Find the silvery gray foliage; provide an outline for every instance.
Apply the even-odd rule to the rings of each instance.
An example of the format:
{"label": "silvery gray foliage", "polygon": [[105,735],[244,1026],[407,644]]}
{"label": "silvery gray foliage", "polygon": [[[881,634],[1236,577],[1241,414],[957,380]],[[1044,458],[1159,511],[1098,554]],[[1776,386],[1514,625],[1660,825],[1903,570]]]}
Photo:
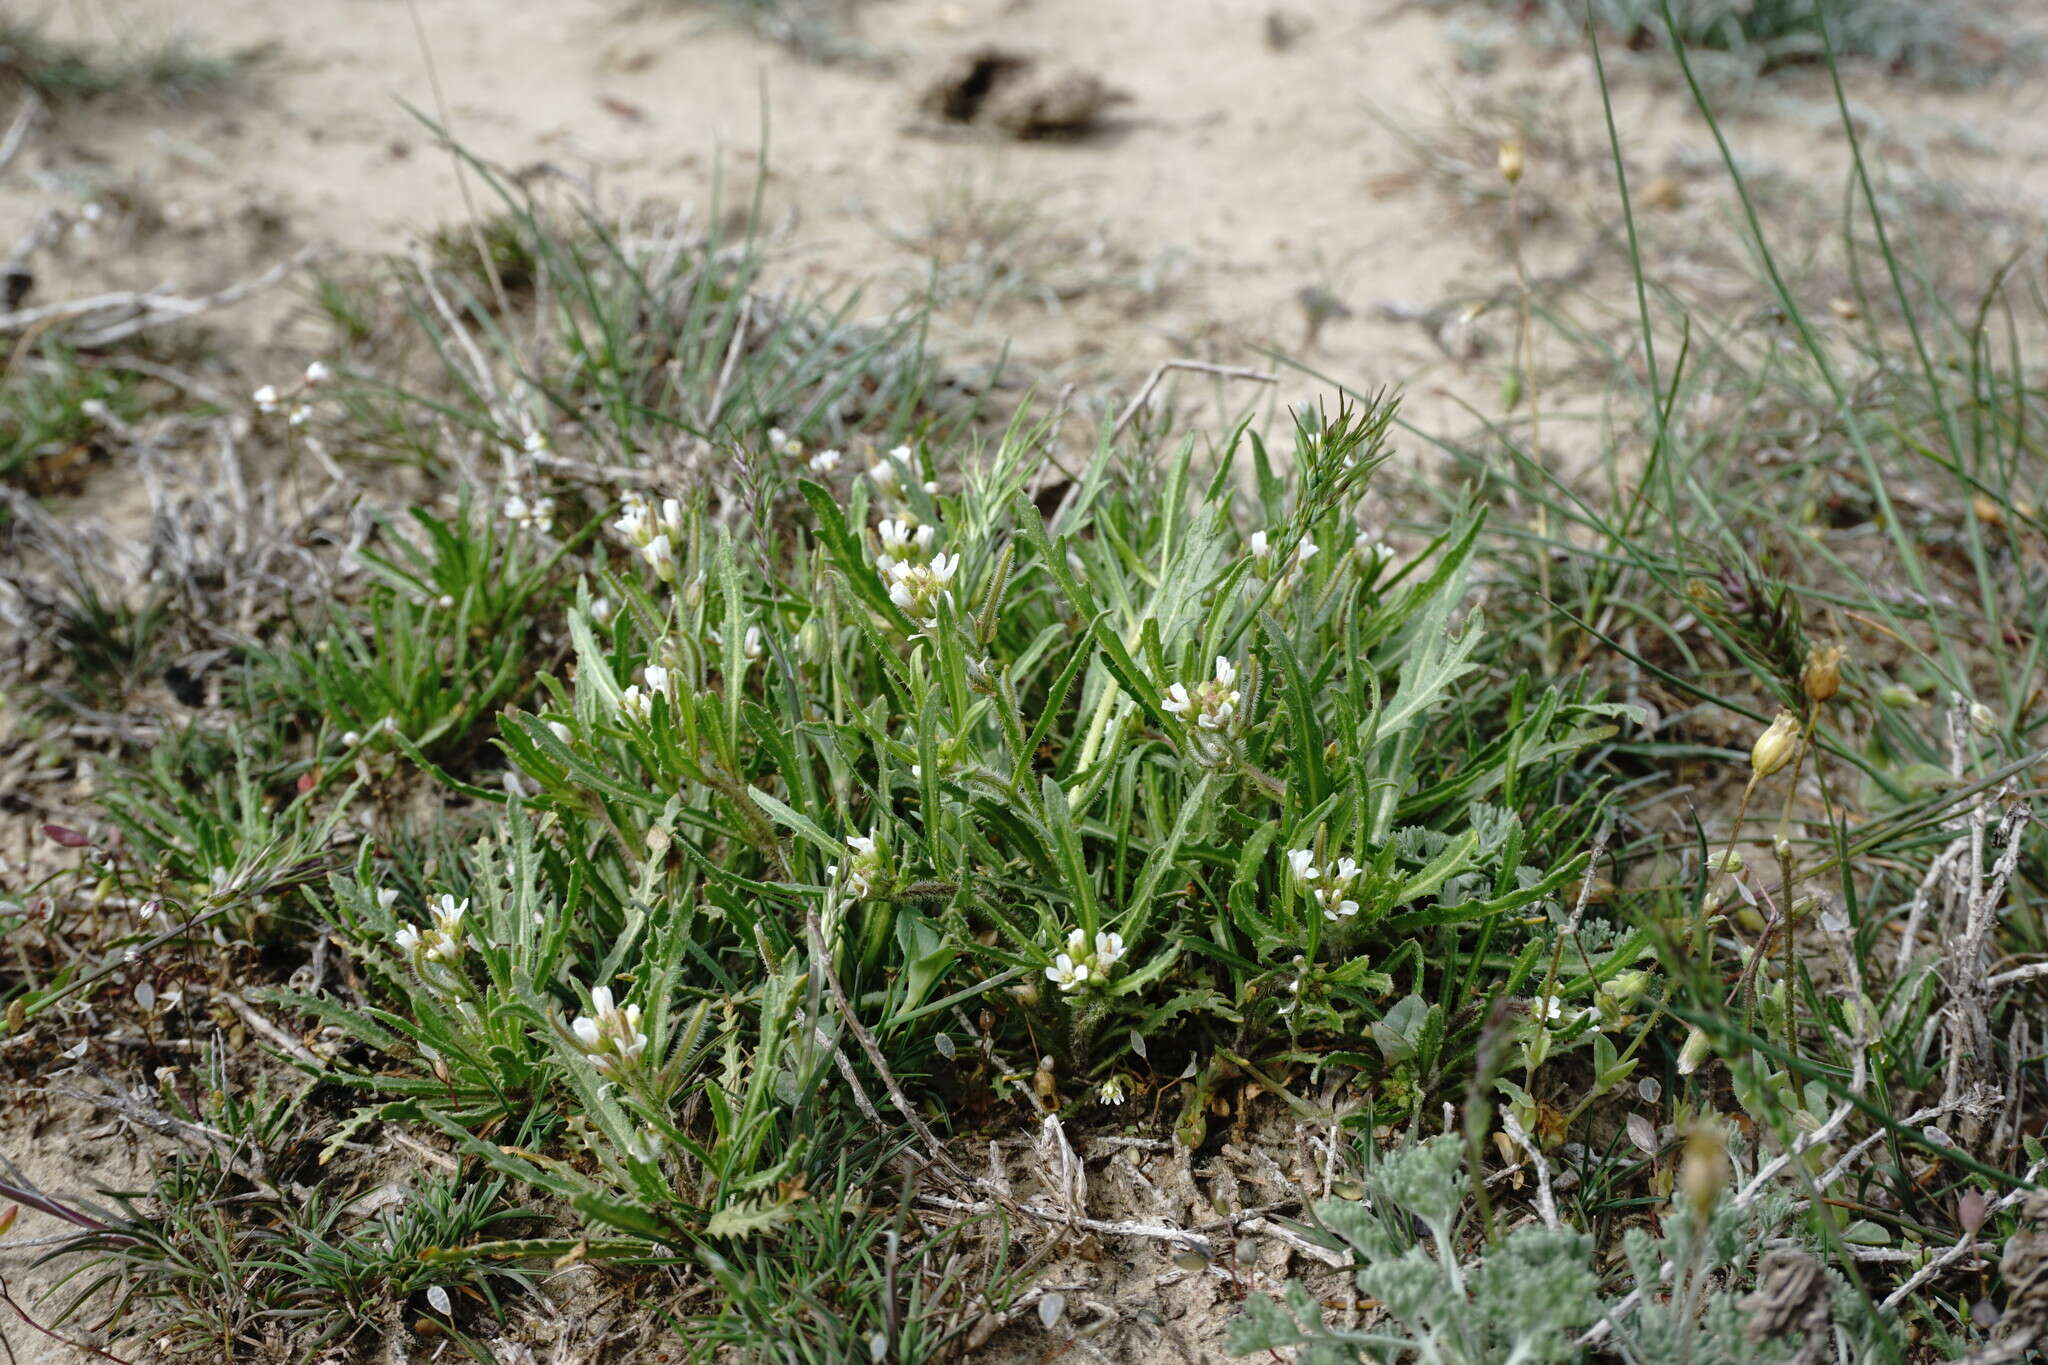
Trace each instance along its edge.
{"label": "silvery gray foliage", "polygon": [[[1325,1320],[1322,1302],[1297,1281],[1279,1299],[1253,1294],[1230,1334],[1230,1348],[1239,1354],[1293,1347],[1301,1365],[1377,1365],[1416,1361],[1439,1365],[1536,1365],[1589,1358],[1581,1339],[1605,1318],[1611,1321],[1597,1354],[1647,1365],[1685,1358],[1699,1365],[1791,1362],[1801,1347],[1797,1340],[1749,1339],[1750,1314],[1740,1305],[1765,1228],[1781,1224],[1790,1211],[1782,1197],[1766,1197],[1739,1211],[1724,1203],[1698,1237],[1683,1209],[1666,1214],[1661,1236],[1638,1228],[1624,1238],[1627,1274],[1604,1281],[1593,1267],[1593,1239],[1577,1230],[1525,1223],[1485,1250],[1466,1228],[1470,1185],[1461,1137],[1445,1134],[1385,1155],[1367,1176],[1364,1200],[1327,1199],[1315,1207],[1317,1220],[1355,1255],[1360,1298],[1384,1305],[1384,1314],[1356,1328]],[[1855,1336],[1838,1317],[1836,1343]],[[1836,1305],[1854,1297],[1837,1283]],[[1653,1292],[1631,1298],[1636,1285],[1654,1286]]]}

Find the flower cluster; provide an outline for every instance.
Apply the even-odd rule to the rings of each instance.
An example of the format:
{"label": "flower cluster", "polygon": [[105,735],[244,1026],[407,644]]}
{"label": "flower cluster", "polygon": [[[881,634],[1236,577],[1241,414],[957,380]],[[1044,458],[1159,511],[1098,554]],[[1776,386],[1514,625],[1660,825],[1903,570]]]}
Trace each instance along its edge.
{"label": "flower cluster", "polygon": [[[266,384],[256,389],[251,397],[259,413],[266,415],[275,414],[283,404],[283,396],[275,385]],[[302,382],[294,391],[295,395],[301,395],[325,382],[332,375],[329,366],[317,360],[307,366]],[[313,414],[313,409],[308,402],[293,402],[287,413],[288,424],[294,427],[302,426]]]}
{"label": "flower cluster", "polygon": [[1361,908],[1354,894],[1361,871],[1359,864],[1351,857],[1341,857],[1328,867],[1316,867],[1313,852],[1308,849],[1295,849],[1287,855],[1295,878],[1321,909],[1325,919],[1333,923],[1355,916]]}
{"label": "flower cluster", "polygon": [[892,561],[887,572],[890,600],[927,630],[937,627],[939,602],[952,603],[951,584],[960,563],[960,556],[939,553],[927,563]]}
{"label": "flower cluster", "polygon": [[555,506],[552,497],[538,496],[531,499],[516,493],[507,498],[502,509],[505,517],[524,531],[546,533],[553,529]]}
{"label": "flower cluster", "polygon": [[1111,971],[1124,955],[1125,945],[1120,934],[1113,932],[1096,932],[1091,953],[1088,935],[1078,927],[1069,933],[1063,950],[1055,956],[1054,964],[1045,970],[1046,976],[1063,992],[1072,992],[1092,983],[1098,985],[1106,984]]}
{"label": "flower cluster", "polygon": [[877,832],[866,836],[857,835],[849,836],[846,841],[849,856],[844,864],[834,863],[827,866],[827,875],[836,878],[843,874],[848,891],[857,899],[865,899],[874,893],[875,887],[886,880],[886,849],[881,846]]}
{"label": "flower cluster", "polygon": [[621,693],[619,707],[621,715],[635,724],[644,726],[651,721],[653,699],[656,694],[673,698],[671,670],[660,665],[648,664],[643,671],[644,685],[628,685]]}
{"label": "flower cluster", "polygon": [[636,493],[629,493],[624,500],[620,517],[614,524],[614,529],[654,571],[663,582],[674,584],[677,574],[677,556],[682,544],[684,531],[681,505],[676,498],[663,499],[658,515],[645,498]]}
{"label": "flower cluster", "polygon": [[884,519],[876,529],[879,546],[876,563],[884,577],[891,575],[898,563],[912,564],[925,562],[931,556],[935,539],[935,528],[929,525],[913,525],[913,517]]}
{"label": "flower cluster", "polygon": [[578,1015],[570,1026],[578,1046],[590,1057],[595,1068],[604,1076],[613,1077],[639,1059],[650,1040],[640,1027],[642,1011],[639,1005],[617,1006],[609,987],[599,986],[591,990],[591,1005],[595,1017]]}
{"label": "flower cluster", "polygon": [[1169,687],[1161,704],[1165,710],[1178,716],[1188,726],[1198,760],[1211,765],[1220,764],[1230,752],[1224,739],[1234,727],[1242,697],[1236,686],[1237,668],[1228,658],[1217,656],[1213,679],[1199,682],[1191,689],[1185,684],[1176,682]]}
{"label": "flower cluster", "polygon": [[453,965],[460,959],[464,946],[462,922],[471,905],[468,899],[457,902],[452,895],[443,894],[435,904],[429,906],[431,927],[422,929],[409,923],[402,926],[394,936],[395,945],[409,957],[424,961]]}

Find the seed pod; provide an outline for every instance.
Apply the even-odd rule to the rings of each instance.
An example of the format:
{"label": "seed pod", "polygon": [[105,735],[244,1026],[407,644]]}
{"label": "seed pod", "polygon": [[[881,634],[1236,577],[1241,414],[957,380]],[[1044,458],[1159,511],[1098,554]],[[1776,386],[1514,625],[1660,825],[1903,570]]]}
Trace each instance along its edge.
{"label": "seed pod", "polygon": [[1807,698],[1814,703],[1826,703],[1838,692],[1840,683],[1840,667],[1845,651],[1839,646],[1818,646],[1810,651],[1801,674],[1801,686]]}
{"label": "seed pod", "polygon": [[1790,711],[1781,710],[1768,728],[1758,736],[1752,748],[1750,762],[1754,776],[1759,779],[1770,776],[1786,766],[1797,751],[1800,728],[1798,717]]}

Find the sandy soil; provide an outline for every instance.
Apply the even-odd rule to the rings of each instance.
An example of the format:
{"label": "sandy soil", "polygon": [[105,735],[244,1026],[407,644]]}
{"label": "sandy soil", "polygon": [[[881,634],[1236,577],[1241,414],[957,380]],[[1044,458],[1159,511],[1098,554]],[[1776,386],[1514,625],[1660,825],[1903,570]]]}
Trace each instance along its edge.
{"label": "sandy soil", "polygon": [[[820,67],[676,0],[340,0],[313,6],[282,0],[84,0],[57,9],[58,28],[128,42],[177,31],[216,51],[266,47],[250,89],[177,110],[91,109],[43,132],[7,176],[0,241],[45,207],[128,199],[139,208],[105,218],[38,293],[174,282],[193,290],[243,277],[305,242],[338,253],[391,250],[466,213],[451,162],[410,110],[444,114],[459,140],[514,171],[545,167],[593,184],[607,201],[700,204],[720,171],[735,202],[766,159],[770,219],[784,225],[787,273],[819,287],[866,286],[877,307],[936,280],[944,299],[937,343],[988,356],[1007,341],[1021,371],[1046,384],[1132,377],[1175,355],[1263,364],[1259,347],[1281,348],[1360,388],[1406,384],[1412,411],[1442,413],[1439,392],[1490,404],[1505,358],[1386,314],[1492,297],[1513,283],[1486,159],[1489,107],[1521,103],[1566,145],[1532,146],[1525,196],[1561,210],[1531,224],[1525,244],[1538,277],[1599,251],[1588,222],[1606,221],[1605,149],[1589,60],[1513,50],[1485,77],[1461,72],[1442,20],[1425,10],[1369,0],[1310,0],[1278,8],[1236,0],[902,0],[863,7],[860,39],[879,59]],[[2006,209],[2048,202],[2048,84],[2012,82],[1959,95],[1890,84],[1863,86],[1865,126],[1902,174],[1934,178]],[[1130,95],[1100,135],[1075,143],[919,134],[915,96],[948,54],[988,41],[1097,74]],[[1662,177],[1698,192],[1659,194],[1647,230],[1687,237],[1721,213],[1705,128],[1669,81],[1624,77],[1619,114],[1638,188]],[[1733,130],[1744,162],[1833,197],[1847,154],[1820,81],[1780,77]],[[1429,175],[1393,128],[1432,135],[1463,124],[1464,177]],[[293,322],[297,309],[250,308],[260,339],[310,348],[325,338]],[[1303,289],[1321,289],[1343,306],[1309,344]],[[1328,390],[1305,378],[1275,393],[1290,401]],[[1296,38],[1279,48],[1268,37],[1273,13]]]}
{"label": "sandy soil", "polygon": [[[875,58],[822,67],[672,0],[204,0],[69,0],[50,13],[57,32],[128,43],[179,31],[214,51],[269,46],[242,87],[176,108],[94,105],[45,122],[0,177],[0,248],[53,208],[78,220],[38,262],[37,302],[118,288],[217,289],[313,245],[331,260],[396,249],[468,211],[449,158],[408,108],[445,116],[459,140],[511,170],[548,169],[594,186],[606,203],[701,205],[716,173],[736,203],[761,174],[785,280],[817,288],[865,287],[873,309],[937,286],[936,347],[960,365],[989,361],[1008,343],[1018,372],[1048,391],[1072,382],[1104,408],[1161,360],[1184,356],[1264,366],[1273,347],[1359,388],[1401,384],[1420,423],[1464,425],[1464,405],[1497,414],[1512,308],[1475,309],[1514,288],[1491,132],[1518,101],[1533,131],[1523,195],[1530,271],[1614,281],[1621,265],[1597,229],[1613,219],[1598,94],[1587,59],[1510,49],[1486,76],[1463,71],[1444,21],[1427,10],[1372,0],[901,0],[864,7],[859,38]],[[1859,121],[1899,183],[1941,190],[1962,222],[2026,224],[2048,211],[2048,81],[2010,80],[1972,93],[1937,92],[1869,74],[1857,84]],[[1680,91],[1634,71],[1618,89],[1619,119],[1652,246],[1681,255],[1712,235],[1723,249],[1693,258],[1688,283],[1735,298],[1754,288],[1733,257],[1709,135]],[[992,41],[1098,74],[1130,96],[1095,137],[1028,143],[919,127],[917,93],[950,53]],[[1746,95],[1731,131],[1744,164],[1772,182],[1835,200],[1848,155],[1823,83],[1795,74]],[[330,342],[296,293],[283,288],[214,321],[224,346],[223,386],[290,374]],[[78,1358],[10,1321],[0,1331],[23,1363]],[[45,1159],[35,1174],[59,1189],[105,1183],[102,1166]],[[116,466],[98,474],[81,507],[133,495],[133,474]],[[1291,373],[1267,401],[1310,400],[1328,387]],[[1021,1361],[1048,1344],[1020,1324],[1007,1342]],[[1303,290],[1340,304],[1312,334]],[[1433,171],[1393,129],[1436,137]],[[1182,1339],[1213,1352],[1214,1322]],[[17,1123],[0,1146],[40,1145]],[[1233,409],[1256,396],[1238,385],[1223,396]],[[17,1295],[37,1286],[9,1269]]]}

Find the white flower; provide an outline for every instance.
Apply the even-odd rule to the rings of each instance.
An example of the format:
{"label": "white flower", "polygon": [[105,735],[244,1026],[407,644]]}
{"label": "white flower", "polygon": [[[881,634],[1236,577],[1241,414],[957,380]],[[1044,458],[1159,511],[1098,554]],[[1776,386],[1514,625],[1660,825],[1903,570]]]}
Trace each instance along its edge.
{"label": "white flower", "polygon": [[504,516],[524,530],[546,532],[552,529],[554,516],[554,503],[552,498],[544,496],[536,497],[530,501],[521,495],[515,494],[506,500],[503,509]]}
{"label": "white flower", "polygon": [[362,735],[358,731],[351,730],[343,733],[340,738],[340,742],[344,748],[354,748],[362,742]]}
{"label": "white flower", "polygon": [[1553,995],[1535,998],[1531,1003],[1532,1016],[1538,1020],[1553,1021],[1561,1018],[1565,1007],[1561,997]]}
{"label": "white flower", "polygon": [[614,528],[624,540],[636,548],[644,547],[653,536],[654,530],[652,511],[645,498],[637,493],[628,493],[622,502],[621,515],[614,524]]}
{"label": "white flower", "polygon": [[1046,976],[1063,992],[1071,992],[1086,984],[1090,980],[1091,969],[1085,961],[1077,962],[1068,954],[1063,952],[1056,957],[1054,965],[1046,969]]}
{"label": "white flower", "polygon": [[1298,849],[1288,852],[1288,861],[1295,876],[1307,889],[1326,919],[1332,923],[1358,915],[1361,906],[1354,897],[1355,883],[1361,871],[1356,859],[1346,856],[1340,857],[1328,866],[1319,868],[1314,865],[1312,850]]}
{"label": "white flower", "polygon": [[1094,938],[1095,958],[1098,966],[1104,974],[1120,960],[1124,953],[1124,942],[1120,934],[1115,932],[1098,932]]}
{"label": "white flower", "polygon": [[650,692],[673,696],[671,687],[672,679],[671,670],[660,665],[650,664],[645,666],[643,673],[644,680]]}
{"label": "white flower", "polygon": [[1365,531],[1359,531],[1353,540],[1353,552],[1368,565],[1391,558],[1392,552],[1382,541]]}
{"label": "white flower", "polygon": [[590,618],[593,623],[601,627],[608,625],[613,617],[614,609],[608,598],[598,597],[592,601],[589,611]]}
{"label": "white flower", "polygon": [[1334,893],[1319,893],[1318,898],[1322,905],[1324,917],[1331,922],[1354,916],[1359,912],[1359,903],[1355,900],[1339,896]]}
{"label": "white flower", "polygon": [[761,628],[757,625],[750,625],[745,632],[742,643],[742,655],[749,660],[758,660],[764,657],[765,651],[764,637]]}
{"label": "white flower", "polygon": [[1289,852],[1288,857],[1291,868],[1297,879],[1307,882],[1316,880],[1320,875],[1320,870],[1313,865],[1313,852],[1308,849],[1298,849]]}
{"label": "white flower", "polygon": [[1120,1106],[1125,1103],[1127,1096],[1124,1080],[1121,1076],[1113,1075],[1101,1082],[1097,1088],[1097,1101],[1104,1105]]}
{"label": "white flower", "polygon": [[884,878],[886,853],[879,843],[878,832],[867,835],[850,835],[845,840],[849,855],[845,864],[834,863],[827,868],[828,877],[838,878],[843,874],[848,889],[855,898],[865,899],[873,893],[875,884]]}
{"label": "white flower", "polygon": [[637,1005],[616,1006],[610,987],[598,986],[591,990],[592,1017],[580,1015],[569,1025],[579,1047],[590,1056],[593,1064],[600,1073],[609,1077],[630,1066],[640,1058],[648,1043],[648,1037],[641,1029],[642,1009]]}
{"label": "white flower", "polygon": [[305,372],[304,378],[307,385],[318,385],[331,377],[331,372],[328,366],[322,361],[316,360],[309,364]]}
{"label": "white flower", "polygon": [[313,416],[313,409],[310,405],[298,404],[292,407],[287,417],[288,423],[291,427],[298,427],[303,425]]}
{"label": "white flower", "polygon": [[568,725],[558,721],[548,721],[548,728],[557,740],[566,746],[572,743],[574,738],[574,733]]}
{"label": "white flower", "polygon": [[867,467],[866,476],[884,499],[897,502],[902,499],[903,488],[897,464],[891,461],[903,461],[906,468],[910,453],[908,446],[900,446],[891,452],[891,459],[877,461]]}
{"label": "white flower", "polygon": [[279,394],[275,386],[266,384],[256,389],[252,396],[258,411],[264,414],[270,414],[276,411],[279,401]]}
{"label": "white flower", "polygon": [[802,443],[789,435],[780,427],[772,427],[767,434],[768,444],[772,453],[792,459],[801,457],[803,450]]}
{"label": "white flower", "polygon": [[877,537],[880,547],[876,563],[883,575],[892,574],[896,565],[921,562],[930,555],[935,539],[935,528],[928,525],[914,527],[905,519],[884,519],[877,528]]}
{"label": "white flower", "polygon": [[649,723],[652,713],[652,698],[637,685],[629,685],[622,690],[619,701],[619,713],[629,721],[642,725]]}
{"label": "white flower", "polygon": [[936,627],[939,602],[952,602],[950,586],[959,565],[959,555],[935,554],[928,564],[893,563],[888,570],[891,579],[890,598],[903,611],[928,629]]}
{"label": "white flower", "polygon": [[456,901],[452,895],[443,894],[435,905],[430,905],[431,928],[422,929],[410,924],[403,925],[394,935],[394,944],[408,956],[417,956],[427,961],[452,965],[460,959],[463,949],[462,921],[470,906],[470,900]]}
{"label": "white flower", "polygon": [[1190,736],[1197,759],[1206,763],[1219,763],[1229,754],[1228,746],[1199,732],[1226,732],[1232,727],[1242,695],[1234,686],[1238,670],[1230,660],[1219,656],[1215,661],[1214,678],[1189,687],[1178,682],[1168,687],[1161,706],[1193,725],[1194,731]]}
{"label": "white flower", "polygon": [[393,888],[383,888],[378,891],[377,896],[378,903],[381,908],[388,911],[395,905],[399,897],[399,892]]}
{"label": "white flower", "polygon": [[545,433],[530,424],[524,424],[523,448],[528,455],[536,455],[547,449],[549,441]]}
{"label": "white flower", "polygon": [[812,457],[808,465],[812,471],[822,473],[830,472],[842,462],[842,453],[836,449],[827,449]]}
{"label": "white flower", "polygon": [[673,583],[677,573],[673,543],[664,534],[649,540],[638,552],[661,581]]}
{"label": "white flower", "polygon": [[1260,559],[1265,558],[1269,552],[1269,538],[1264,530],[1252,532],[1248,542],[1248,549],[1251,556]]}

